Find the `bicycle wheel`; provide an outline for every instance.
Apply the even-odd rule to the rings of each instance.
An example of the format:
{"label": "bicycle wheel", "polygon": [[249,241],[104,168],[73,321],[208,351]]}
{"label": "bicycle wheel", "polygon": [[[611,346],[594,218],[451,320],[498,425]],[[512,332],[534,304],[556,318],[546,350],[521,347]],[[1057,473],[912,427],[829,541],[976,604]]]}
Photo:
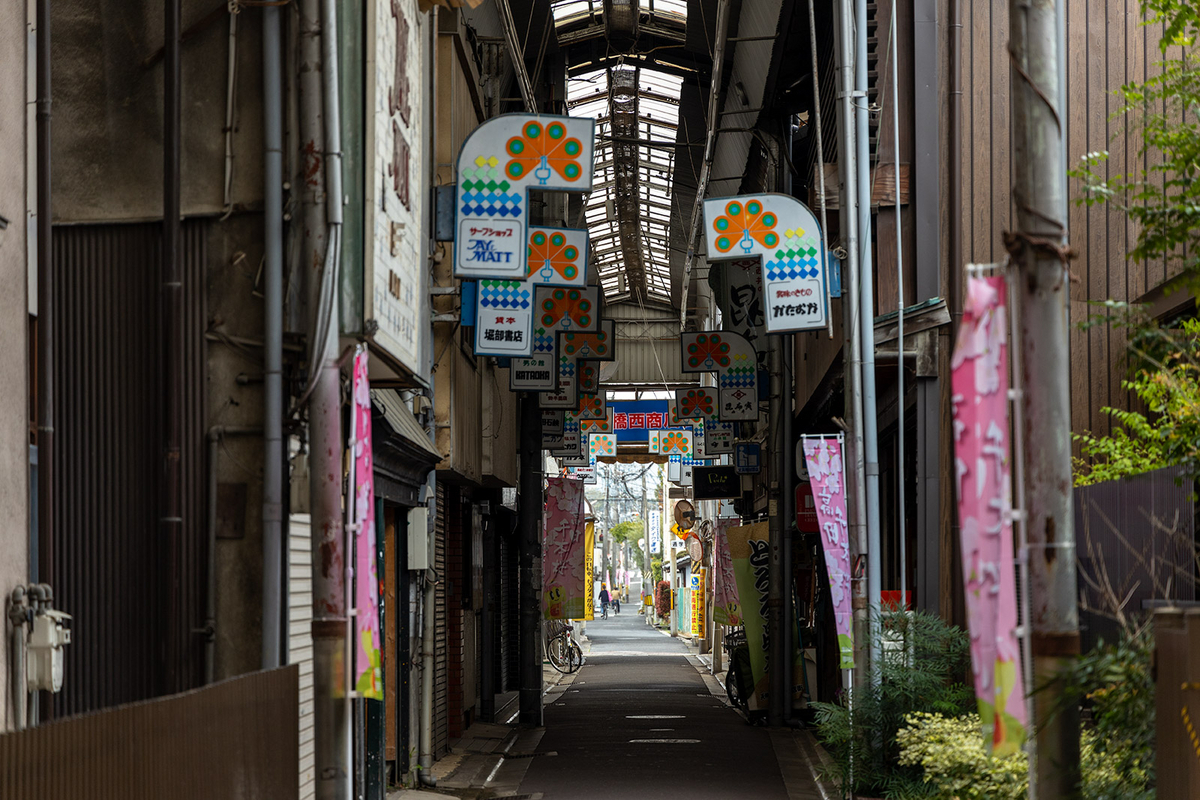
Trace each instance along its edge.
{"label": "bicycle wheel", "polygon": [[564,673],[570,673],[570,668],[569,637],[565,635],[559,635],[550,640],[547,645],[547,653],[552,666],[557,670]]}
{"label": "bicycle wheel", "polygon": [[583,660],[583,654],[579,645],[573,640],[569,640],[568,649],[568,673],[574,673],[582,666]]}

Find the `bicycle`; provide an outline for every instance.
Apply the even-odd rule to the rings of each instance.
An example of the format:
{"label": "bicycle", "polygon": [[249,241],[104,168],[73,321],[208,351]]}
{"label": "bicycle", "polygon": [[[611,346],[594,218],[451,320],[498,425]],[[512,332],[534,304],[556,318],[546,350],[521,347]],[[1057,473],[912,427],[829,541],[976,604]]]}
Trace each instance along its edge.
{"label": "bicycle", "polygon": [[546,625],[545,650],[548,659],[553,667],[560,672],[567,674],[575,673],[582,665],[583,657],[581,648],[571,635],[574,627],[560,620],[547,620]]}
{"label": "bicycle", "polygon": [[728,659],[728,669],[725,681],[727,695],[732,705],[748,712],[748,701],[753,692],[753,679],[750,661],[749,649],[744,628],[736,628],[725,635],[725,649]]}

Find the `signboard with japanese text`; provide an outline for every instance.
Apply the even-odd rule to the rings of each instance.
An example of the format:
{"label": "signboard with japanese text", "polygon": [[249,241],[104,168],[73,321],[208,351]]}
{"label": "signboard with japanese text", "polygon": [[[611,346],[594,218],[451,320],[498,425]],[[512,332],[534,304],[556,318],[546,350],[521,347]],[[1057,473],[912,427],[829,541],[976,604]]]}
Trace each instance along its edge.
{"label": "signboard with japanese text", "polygon": [[732,524],[729,519],[717,521],[713,544],[713,619],[716,624],[731,626],[741,625],[737,586],[734,574],[727,533]]}
{"label": "signboard with japanese text", "polygon": [[610,401],[609,406],[614,415],[614,430],[620,443],[648,442],[651,431],[667,427],[667,402],[663,400],[644,400],[642,401]]}
{"label": "signboard with japanese text", "polygon": [[[721,421],[745,421],[756,420],[758,416],[758,359],[754,348],[749,341],[739,334],[731,331],[703,331],[681,334],[681,368],[684,373],[711,372],[717,375],[717,388],[705,390],[719,398],[713,405]],[[680,407],[681,417],[692,411]],[[677,403],[682,394],[686,390],[677,390]]]}
{"label": "signboard with japanese text", "polygon": [[474,352],[479,355],[506,356],[513,357],[528,356],[531,352],[532,291],[522,281],[485,279],[478,281]]}
{"label": "signboard with japanese text", "polygon": [[565,412],[561,410],[545,409],[540,410],[541,422],[541,429],[542,433],[557,434],[563,433],[565,422]]}
{"label": "signboard with japanese text", "polygon": [[576,375],[577,369],[575,360],[559,360],[558,367],[557,388],[553,391],[539,393],[540,409],[569,409],[573,412],[578,409],[579,401],[577,389]]}
{"label": "signboard with japanese text", "polygon": [[353,199],[352,208],[361,203],[363,244],[361,269],[344,269],[342,276],[343,295],[342,325],[345,333],[364,331],[373,322],[372,342],[416,375],[428,376],[428,353],[421,352],[428,346],[420,332],[429,326],[428,281],[425,268],[423,220],[429,200],[422,188],[429,137],[425,124],[427,99],[422,93],[423,43],[428,41],[428,15],[421,13],[416,0],[374,0],[366,4],[367,30],[374,30],[365,42],[367,63],[376,65],[366,72],[364,132],[361,195]]}
{"label": "signboard with japanese text", "polygon": [[585,581],[590,590],[586,594],[584,620],[592,620],[594,616],[595,593],[592,587],[595,568],[595,543],[594,520],[585,522],[585,565],[584,569]]}
{"label": "signboard with japanese text", "polygon": [[482,123],[464,140],[458,159],[454,275],[461,278],[500,278],[523,279],[527,276],[529,190],[548,191],[590,192],[592,188],[594,119],[514,114],[495,117]]}
{"label": "signboard with japanese text", "polygon": [[356,525],[354,562],[357,578],[355,582],[354,653],[354,687],[361,697],[383,700],[383,681],[379,605],[379,578],[377,569],[374,478],[371,425],[372,421],[372,406],[368,376],[368,353],[363,349],[355,355],[353,370],[353,430],[351,434],[353,459],[352,473],[354,488],[352,499],[353,518]]}
{"label": "signboard with japanese text", "polygon": [[765,325],[768,334],[824,328],[827,324],[828,306],[825,271],[826,246],[817,219],[804,204],[792,197],[780,194],[754,194],[742,196],[708,199],[703,202],[708,260],[747,260],[757,255],[761,260]]}
{"label": "signboard with japanese text", "polygon": [[804,439],[804,453],[816,503],[816,514],[820,527],[821,541],[826,563],[842,669],[854,668],[851,596],[851,576],[848,523],[841,436],[834,437]]}
{"label": "signboard with japanese text", "polygon": [[513,357],[509,369],[509,387],[511,391],[553,391],[556,387],[557,371],[553,355],[542,354],[528,358]]}
{"label": "signboard with japanese text", "polygon": [[591,590],[590,582],[585,574],[586,546],[584,511],[584,493],[582,481],[552,476],[547,481],[545,508],[543,515],[542,550],[543,582],[543,616],[547,619],[575,619],[584,617],[586,596]]}
{"label": "signboard with japanese text", "polygon": [[737,442],[735,446],[735,467],[738,474],[756,474],[761,471],[761,446],[755,442]]}
{"label": "signboard with japanese text", "polygon": [[1018,624],[1011,509],[1009,447],[1006,285],[1004,277],[976,278],[968,278],[966,306],[951,363],[951,397],[963,574],[975,689],[985,744],[999,758],[1019,751],[1025,738],[1028,719],[1019,643],[1015,632]]}
{"label": "signboard with japanese text", "polygon": [[754,691],[748,702],[750,711],[766,708],[768,651],[770,646],[766,632],[766,621],[769,617],[768,597],[770,546],[767,521],[750,525],[729,527],[725,530],[736,583],[742,624],[744,625],[749,652]]}
{"label": "signboard with japanese text", "polygon": [[722,324],[725,329],[741,335],[755,350],[760,369],[766,369],[766,359],[769,349],[765,336],[763,308],[762,274],[760,258],[748,259],[738,259],[726,262],[723,271],[725,295],[728,299],[728,314],[724,315]]}
{"label": "signboard with japanese text", "polygon": [[561,446],[550,450],[550,455],[556,457],[577,457],[585,455],[585,451],[580,433],[577,430],[573,432],[564,433]]}
{"label": "signboard with japanese text", "polygon": [[549,433],[543,432],[541,435],[541,449],[550,451],[561,450],[565,445],[565,434],[561,432],[557,433]]}
{"label": "signboard with japanese text", "polygon": [[703,451],[697,450],[697,456],[701,458],[710,458],[724,454],[734,453],[734,433],[732,423],[703,421],[704,445]]}
{"label": "signboard with japanese text", "polygon": [[647,530],[649,545],[649,551],[651,555],[659,555],[662,551],[662,526],[661,513],[657,507],[649,509],[648,514],[649,522]]}

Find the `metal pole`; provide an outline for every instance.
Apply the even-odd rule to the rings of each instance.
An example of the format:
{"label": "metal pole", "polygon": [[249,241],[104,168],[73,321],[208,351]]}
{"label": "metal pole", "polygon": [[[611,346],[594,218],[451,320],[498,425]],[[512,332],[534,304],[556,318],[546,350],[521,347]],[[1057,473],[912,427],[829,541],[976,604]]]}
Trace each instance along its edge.
{"label": "metal pole", "polygon": [[783,442],[782,337],[774,336],[770,338],[770,384],[769,407],[770,477],[768,499],[769,566],[768,599],[769,617],[767,621],[769,688],[770,694],[767,709],[767,725],[780,727],[784,720],[783,699],[786,685],[782,644],[781,617],[783,598],[781,547],[783,535],[780,496],[784,481],[783,468]]}
{"label": "metal pole", "polygon": [[[867,553],[865,479],[865,466],[863,458],[863,441],[860,328],[857,320],[860,313],[859,240],[857,209],[858,186],[855,165],[857,150],[855,144],[854,103],[853,28],[852,0],[840,0],[836,19],[837,25],[839,96],[839,118],[842,140],[839,148],[841,195],[845,200],[841,208],[841,227],[846,254],[846,272],[843,282],[843,359],[845,379],[845,402],[847,461],[847,491],[853,498],[853,505],[848,505],[852,544],[858,555]],[[852,580],[854,617],[856,678],[861,681],[868,674],[864,642],[867,607],[866,587],[860,577]]]}
{"label": "metal pole", "polygon": [[282,376],[283,281],[282,226],[283,217],[282,116],[282,73],[280,53],[281,26],[278,7],[267,6],[263,10],[264,173],[264,456],[262,513],[263,535],[262,667],[269,670],[281,664],[282,592],[282,535],[283,457],[282,421],[283,411]]}
{"label": "metal pole", "polygon": [[309,266],[310,307],[315,313],[310,333],[313,380],[309,400],[310,503],[314,552],[318,559],[313,568],[314,596],[315,765],[318,798],[344,800],[350,796],[350,721],[341,697],[345,690],[339,679],[350,667],[345,662],[347,611],[345,593],[346,556],[342,512],[342,474],[341,399],[337,347],[336,304],[329,316],[321,313],[322,304],[329,306],[338,260],[338,237],[341,219],[340,133],[338,129],[334,8],[323,0],[302,0],[300,11],[300,82],[302,106],[300,124],[303,169],[311,176],[303,196],[306,251],[298,262]]}
{"label": "metal pole", "polygon": [[543,487],[540,414],[537,393],[524,393],[522,397],[520,439],[520,496],[519,517],[520,539],[520,675],[519,718],[522,725],[541,726],[543,713],[542,696],[542,673],[539,634],[539,592],[541,583],[540,564]]}
{"label": "metal pole", "polygon": [[[56,339],[54,328],[54,282],[52,252],[51,170],[51,114],[50,0],[39,0],[36,9],[36,76],[37,86],[36,123],[36,201],[37,220],[36,237],[37,265],[37,378],[38,384],[37,431],[37,570],[30,576],[36,583],[54,582],[54,458]],[[42,719],[51,719],[52,704],[48,699],[42,702]],[[50,693],[42,693],[45,698],[51,698]]]}
{"label": "metal pole", "polygon": [[858,221],[860,260],[859,322],[862,359],[861,365],[863,440],[866,514],[868,611],[871,629],[870,642],[871,684],[878,684],[881,651],[878,610],[881,605],[881,584],[878,431],[874,333],[874,294],[871,238],[871,203],[872,193],[867,96],[866,0],[856,0],[855,61],[855,113],[858,190]]}
{"label": "metal pole", "polygon": [[180,52],[181,0],[168,0],[165,5],[164,27],[163,213],[160,313],[159,324],[162,337],[161,360],[164,392],[160,522],[163,593],[163,635],[166,641],[162,690],[166,693],[184,688],[177,683],[177,649],[175,631],[178,549],[183,530],[181,465],[183,384],[182,273],[179,254],[180,219],[181,85],[181,57]]}
{"label": "metal pole", "polygon": [[[897,308],[898,312],[897,333],[898,348],[897,357],[897,379],[898,411],[897,428],[898,518],[899,557],[900,567],[899,584],[901,609],[906,609],[907,578],[906,511],[905,418],[904,329],[904,311],[905,307],[901,210],[899,180],[895,187],[896,242],[897,262]],[[891,49],[892,105],[893,139],[895,174],[900,175],[899,116],[898,91],[898,60],[899,44],[897,36],[896,8],[897,2],[893,0],[891,14]]]}
{"label": "metal pole", "polygon": [[653,595],[650,584],[652,580],[651,569],[650,543],[652,534],[648,514],[646,483],[646,471],[643,471],[641,478],[641,516],[643,524],[643,556],[641,588],[643,612],[646,608],[644,599],[647,594]]}
{"label": "metal pole", "polygon": [[1005,233],[1005,243],[1018,269],[1023,427],[1017,432],[1023,439],[1026,530],[1029,546],[1034,686],[1042,687],[1035,699],[1038,720],[1036,786],[1040,797],[1078,797],[1079,769],[1079,719],[1076,705],[1062,707],[1062,684],[1049,680],[1079,654],[1078,610],[1076,603],[1076,552],[1073,526],[1070,423],[1066,197],[1060,69],[1061,52],[1057,3],[1010,0],[1010,51],[1013,57],[1012,99],[1015,231]]}

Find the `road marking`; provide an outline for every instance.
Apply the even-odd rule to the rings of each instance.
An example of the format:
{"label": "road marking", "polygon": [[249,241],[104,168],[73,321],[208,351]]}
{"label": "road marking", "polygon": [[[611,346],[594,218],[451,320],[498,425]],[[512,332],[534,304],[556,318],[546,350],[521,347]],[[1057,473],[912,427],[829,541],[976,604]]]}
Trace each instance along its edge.
{"label": "road marking", "polygon": [[649,730],[651,732],[674,732],[675,729],[669,728],[654,728]]}
{"label": "road marking", "polygon": [[630,739],[628,743],[654,743],[677,744],[682,744],[701,743],[700,739],[685,739],[663,738],[653,738],[649,739]]}
{"label": "road marking", "polygon": [[626,715],[626,719],[682,719],[686,718],[686,715]]}

